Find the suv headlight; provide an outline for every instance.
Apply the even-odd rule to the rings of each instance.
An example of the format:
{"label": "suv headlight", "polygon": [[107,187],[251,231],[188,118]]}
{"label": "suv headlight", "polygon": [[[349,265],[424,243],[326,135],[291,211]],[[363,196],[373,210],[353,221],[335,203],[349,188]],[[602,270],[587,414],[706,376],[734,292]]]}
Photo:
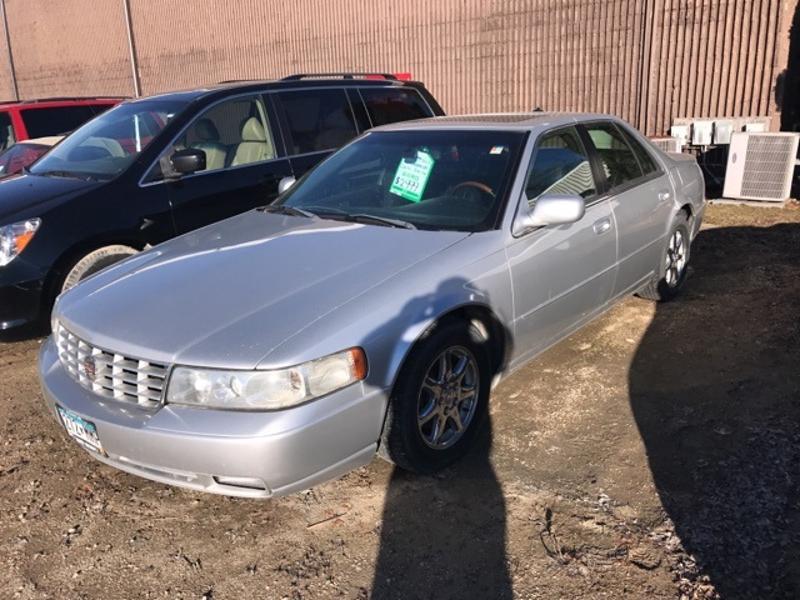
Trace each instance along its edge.
{"label": "suv headlight", "polygon": [[33,218],[27,220],[0,227],[0,267],[4,266],[11,262],[16,256],[20,254],[29,243],[38,229],[41,222],[39,218]]}
{"label": "suv headlight", "polygon": [[271,410],[288,408],[325,395],[364,379],[368,370],[363,350],[359,348],[353,348],[287,369],[243,371],[175,367],[170,377],[166,398],[167,403],[231,410]]}

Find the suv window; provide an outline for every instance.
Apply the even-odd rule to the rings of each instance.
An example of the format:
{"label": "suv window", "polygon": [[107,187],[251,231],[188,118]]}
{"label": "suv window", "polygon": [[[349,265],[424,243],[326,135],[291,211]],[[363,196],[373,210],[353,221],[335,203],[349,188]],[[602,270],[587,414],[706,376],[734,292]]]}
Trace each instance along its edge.
{"label": "suv window", "polygon": [[648,175],[658,170],[658,167],[650,154],[632,134],[624,128],[621,127],[624,137],[635,154],[645,175]]}
{"label": "suv window", "polygon": [[34,108],[21,110],[21,115],[30,138],[37,138],[70,133],[98,114],[107,110],[110,106],[98,106],[80,105],[46,108]]}
{"label": "suv window", "polygon": [[571,127],[544,134],[539,143],[526,183],[525,190],[528,200],[531,205],[544,193],[568,194],[577,194],[586,199],[596,193],[596,188],[588,154],[576,130]]}
{"label": "suv window", "polygon": [[206,171],[212,171],[275,159],[276,151],[263,102],[260,96],[250,96],[237,98],[217,104],[204,112],[187,128],[170,153],[176,149],[194,148],[204,151],[206,155]]}
{"label": "suv window", "polygon": [[611,123],[601,123],[597,124],[586,124],[586,129],[598,154],[602,166],[611,188],[621,186],[642,176],[642,171],[634,154],[620,131]]}
{"label": "suv window", "polygon": [[285,114],[291,139],[289,144],[290,154],[302,154],[339,148],[356,136],[357,132],[351,108],[344,90],[340,88],[281,92],[275,94],[279,105]]}
{"label": "suv window", "polygon": [[16,141],[12,123],[9,112],[0,112],[0,152],[4,151],[13,145]]}
{"label": "suv window", "polygon": [[408,89],[362,88],[360,92],[366,106],[372,125],[377,126],[408,120],[430,117],[432,113],[420,96],[415,90]]}

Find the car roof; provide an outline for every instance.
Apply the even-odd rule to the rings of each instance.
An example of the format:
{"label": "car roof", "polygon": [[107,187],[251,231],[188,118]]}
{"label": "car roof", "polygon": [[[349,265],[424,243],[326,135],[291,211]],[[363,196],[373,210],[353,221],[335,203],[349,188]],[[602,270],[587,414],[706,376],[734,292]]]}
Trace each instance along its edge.
{"label": "car roof", "polygon": [[295,89],[329,87],[349,87],[353,86],[364,87],[422,87],[422,83],[415,81],[397,79],[388,74],[362,74],[330,74],[294,75],[276,80],[248,80],[226,81],[197,88],[175,91],[152,95],[129,101],[132,102],[148,101],[153,99],[174,100],[189,102],[200,99],[222,97],[237,93],[257,92],[267,89]]}
{"label": "car roof", "polygon": [[469,115],[455,115],[405,121],[377,127],[372,131],[412,130],[433,129],[455,129],[508,130],[526,131],[539,130],[556,126],[572,124],[579,121],[608,120],[619,120],[611,115],[589,113],[549,112],[538,112],[524,113],[493,113]]}

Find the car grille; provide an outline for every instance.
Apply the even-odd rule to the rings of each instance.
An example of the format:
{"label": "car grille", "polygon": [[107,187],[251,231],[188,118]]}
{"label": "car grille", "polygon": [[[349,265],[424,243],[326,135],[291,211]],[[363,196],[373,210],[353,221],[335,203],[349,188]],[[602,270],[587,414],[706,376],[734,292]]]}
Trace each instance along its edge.
{"label": "car grille", "polygon": [[168,369],[165,365],[132,358],[98,348],[80,339],[58,323],[54,332],[60,361],[69,374],[85,388],[103,397],[144,407],[151,408],[161,405]]}

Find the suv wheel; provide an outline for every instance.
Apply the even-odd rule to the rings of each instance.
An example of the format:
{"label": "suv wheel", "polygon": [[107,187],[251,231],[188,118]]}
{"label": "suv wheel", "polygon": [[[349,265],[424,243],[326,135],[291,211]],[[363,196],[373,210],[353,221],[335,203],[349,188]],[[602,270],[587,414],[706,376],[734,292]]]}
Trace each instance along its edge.
{"label": "suv wheel", "polygon": [[391,398],[381,444],[381,455],[401,468],[418,473],[433,473],[456,461],[468,451],[486,416],[490,386],[491,373],[489,356],[485,345],[479,342],[480,333],[470,330],[471,326],[460,322],[453,322],[437,328],[410,353],[400,374]]}
{"label": "suv wheel", "polygon": [[122,245],[112,245],[100,248],[86,255],[77,262],[67,274],[59,291],[63,292],[75,286],[81,281],[91,275],[121,260],[139,252],[134,248]]}

